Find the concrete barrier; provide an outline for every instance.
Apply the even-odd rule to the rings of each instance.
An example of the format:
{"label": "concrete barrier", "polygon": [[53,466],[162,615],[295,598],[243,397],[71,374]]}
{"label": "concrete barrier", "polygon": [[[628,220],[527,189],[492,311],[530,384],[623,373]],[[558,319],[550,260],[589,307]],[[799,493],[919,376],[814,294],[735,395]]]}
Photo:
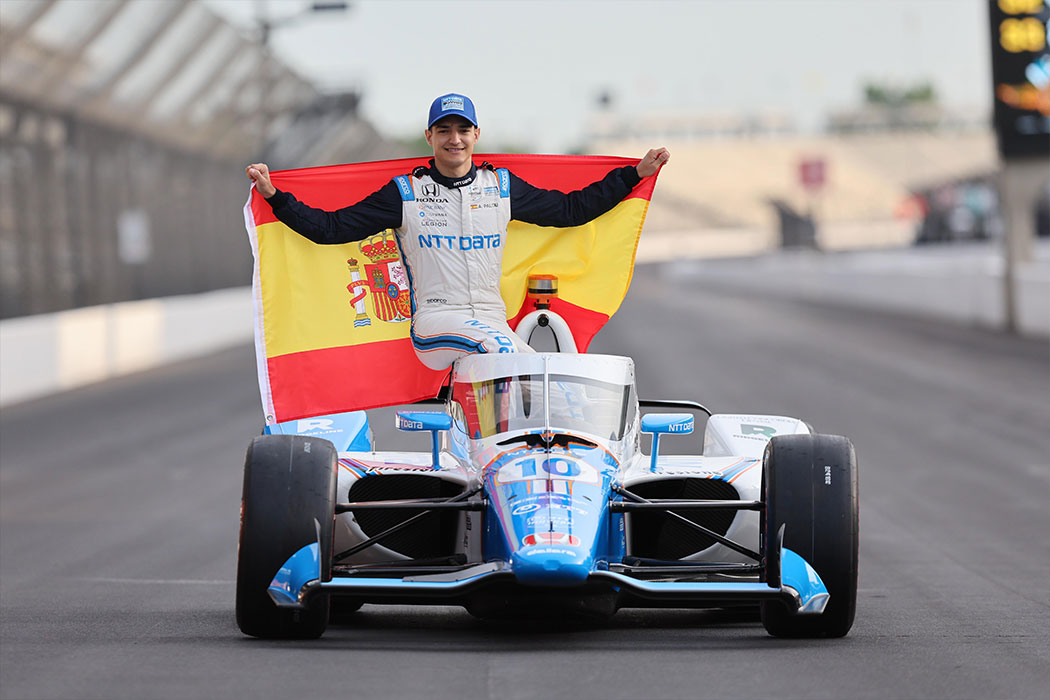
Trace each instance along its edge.
{"label": "concrete barrier", "polygon": [[253,338],[251,289],[243,287],[198,294],[121,303],[4,320],[0,324],[0,406],[17,402],[195,356],[243,342],[250,342]]}

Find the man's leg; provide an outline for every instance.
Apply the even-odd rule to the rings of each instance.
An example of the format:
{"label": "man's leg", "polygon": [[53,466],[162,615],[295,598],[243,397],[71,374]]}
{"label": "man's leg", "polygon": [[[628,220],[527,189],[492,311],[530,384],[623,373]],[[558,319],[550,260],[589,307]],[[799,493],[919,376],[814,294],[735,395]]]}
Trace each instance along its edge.
{"label": "man's leg", "polygon": [[438,370],[448,368],[458,358],[469,354],[490,353],[533,352],[531,348],[509,328],[505,321],[485,318],[479,319],[465,313],[446,312],[442,313],[430,313],[416,317],[413,321],[412,336],[413,345],[417,355],[426,367]]}

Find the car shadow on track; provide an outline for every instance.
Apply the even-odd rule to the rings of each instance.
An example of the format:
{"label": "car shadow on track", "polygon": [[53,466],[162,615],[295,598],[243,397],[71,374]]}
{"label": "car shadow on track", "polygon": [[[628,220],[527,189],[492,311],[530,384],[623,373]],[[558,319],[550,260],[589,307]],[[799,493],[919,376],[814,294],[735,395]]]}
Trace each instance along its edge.
{"label": "car shadow on track", "polygon": [[267,641],[244,638],[246,642],[300,647],[306,645],[335,649],[446,652],[480,652],[519,651],[539,648],[583,650],[590,648],[630,650],[676,648],[685,642],[723,648],[737,644],[754,645],[756,638],[770,639],[761,626],[756,608],[704,610],[624,609],[605,621],[540,618],[493,620],[477,620],[459,607],[410,607],[366,606],[345,619],[345,624],[331,625],[320,640],[308,642]]}

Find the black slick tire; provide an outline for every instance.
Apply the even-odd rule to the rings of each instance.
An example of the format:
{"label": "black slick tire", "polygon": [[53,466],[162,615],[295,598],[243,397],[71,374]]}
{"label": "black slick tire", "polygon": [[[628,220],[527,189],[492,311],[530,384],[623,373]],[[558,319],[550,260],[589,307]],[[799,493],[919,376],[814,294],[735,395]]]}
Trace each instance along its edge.
{"label": "black slick tire", "polygon": [[332,553],[337,454],[333,443],[319,438],[283,435],[264,435],[253,439],[246,453],[242,498],[236,586],[236,617],[239,628],[246,635],[263,638],[315,638],[324,633],[329,615],[328,596],[314,595],[305,610],[279,609],[270,599],[267,589],[276,572],[291,556],[305,546],[320,541],[322,580],[330,579]]}
{"label": "black slick tire", "polygon": [[767,551],[777,543],[777,534],[784,525],[784,546],[801,556],[815,569],[828,589],[831,598],[821,615],[796,615],[778,600],[761,603],[761,618],[767,633],[777,637],[804,638],[843,637],[851,630],[855,615],[858,573],[859,513],[857,461],[852,443],[845,437],[817,434],[777,436],[771,439],[764,456],[763,498],[767,507],[762,520],[763,548]]}

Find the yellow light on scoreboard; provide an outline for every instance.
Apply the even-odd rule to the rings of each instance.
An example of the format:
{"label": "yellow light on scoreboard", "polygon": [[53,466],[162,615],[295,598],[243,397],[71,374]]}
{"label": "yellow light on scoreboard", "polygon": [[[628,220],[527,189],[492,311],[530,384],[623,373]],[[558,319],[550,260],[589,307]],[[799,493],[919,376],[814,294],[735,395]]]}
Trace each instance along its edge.
{"label": "yellow light on scoreboard", "polygon": [[1042,9],[1045,0],[998,0],[998,7],[1006,14],[1033,14],[1038,12]]}
{"label": "yellow light on scoreboard", "polygon": [[1047,44],[1047,29],[1039,19],[1032,17],[1020,19],[1006,19],[1000,25],[1000,44],[1006,50],[1012,53],[1033,52],[1042,50]]}

